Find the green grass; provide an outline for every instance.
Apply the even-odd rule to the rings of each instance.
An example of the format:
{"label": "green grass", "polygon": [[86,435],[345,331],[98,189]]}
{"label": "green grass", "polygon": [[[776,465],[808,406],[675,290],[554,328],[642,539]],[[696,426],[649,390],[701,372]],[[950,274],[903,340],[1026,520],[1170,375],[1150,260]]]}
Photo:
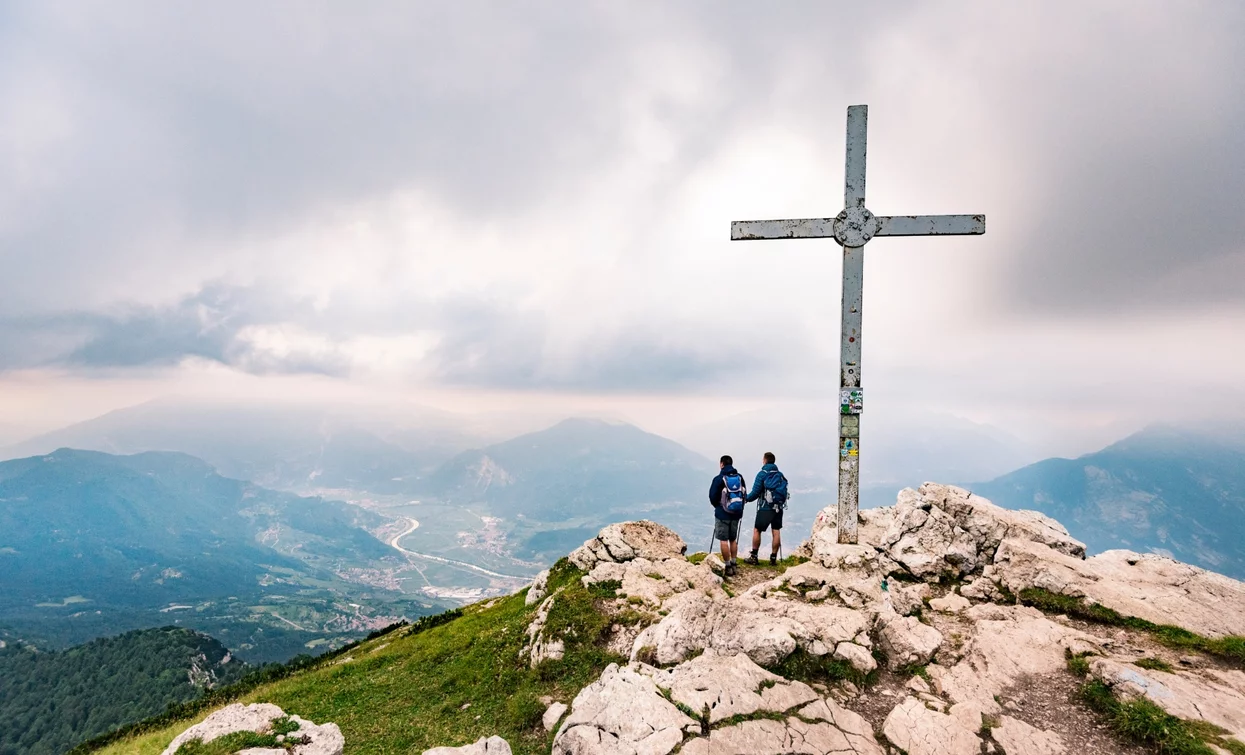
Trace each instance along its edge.
{"label": "green grass", "polygon": [[262,735],[247,731],[224,735],[206,744],[196,739],[185,742],[176,750],[176,755],[231,755],[243,749],[255,747],[276,748],[281,746],[273,734]]}
{"label": "green grass", "polygon": [[599,607],[600,596],[580,583],[581,572],[564,559],[552,568],[549,580],[550,595],[560,588],[549,612],[546,630],[565,641],[565,657],[530,669],[519,653],[536,606],[525,606],[523,593],[503,598],[488,608],[473,605],[440,625],[418,631],[405,627],[352,648],[350,663],[340,663],[343,656],[308,664],[298,673],[238,691],[231,697],[215,698],[211,707],[188,712],[175,721],[166,719],[103,747],[101,752],[158,755],[175,735],[211,710],[232,701],[276,703],[289,713],[318,722],[337,722],[353,755],[414,752],[442,745],[460,746],[495,733],[509,741],[516,754],[548,753],[553,737],[539,725],[544,709],[538,698],[547,695],[569,703],[578,691],[596,679],[607,664],[626,660],[602,649],[612,619]]}
{"label": "green grass", "polygon": [[1147,657],[1135,660],[1133,664],[1143,669],[1161,671],[1171,673],[1173,669],[1170,664],[1160,659]]}
{"label": "green grass", "polygon": [[1139,618],[1125,616],[1107,607],[1080,599],[1035,588],[1027,588],[1018,595],[1020,602],[1049,613],[1063,614],[1092,622],[1123,627],[1147,633],[1158,642],[1171,648],[1199,650],[1231,662],[1238,666],[1245,667],[1245,636],[1228,636],[1220,638],[1208,638],[1173,625],[1161,625]]}
{"label": "green grass", "polygon": [[842,680],[848,680],[862,687],[870,683],[872,675],[867,675],[852,667],[850,663],[827,656],[815,656],[799,648],[770,670],[787,679],[810,683],[817,682],[828,684]]}
{"label": "green grass", "polygon": [[1090,666],[1087,657],[1090,653],[1084,653],[1074,654],[1069,650],[1065,650],[1065,653],[1068,671],[1074,675],[1083,678],[1087,677],[1090,671]]}
{"label": "green grass", "polygon": [[1152,747],[1157,752],[1167,755],[1214,755],[1207,741],[1222,746],[1233,747],[1232,741],[1218,736],[1224,731],[1203,722],[1188,722],[1171,715],[1152,702],[1144,698],[1124,702],[1117,699],[1108,686],[1100,681],[1092,680],[1081,686],[1081,698],[1092,708],[1103,715],[1116,733],[1135,742]]}

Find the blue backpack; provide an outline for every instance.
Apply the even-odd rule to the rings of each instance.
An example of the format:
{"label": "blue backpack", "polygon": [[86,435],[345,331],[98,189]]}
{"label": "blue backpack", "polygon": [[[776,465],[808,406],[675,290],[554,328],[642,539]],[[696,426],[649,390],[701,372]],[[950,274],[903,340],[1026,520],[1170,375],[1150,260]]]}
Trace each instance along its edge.
{"label": "blue backpack", "polygon": [[747,494],[742,476],[736,474],[723,475],[724,486],[720,498],[720,507],[729,514],[741,514],[746,502]]}
{"label": "blue backpack", "polygon": [[765,492],[764,497],[765,508],[772,508],[780,511],[785,509],[789,497],[787,480],[781,472],[777,471],[768,472],[763,483]]}

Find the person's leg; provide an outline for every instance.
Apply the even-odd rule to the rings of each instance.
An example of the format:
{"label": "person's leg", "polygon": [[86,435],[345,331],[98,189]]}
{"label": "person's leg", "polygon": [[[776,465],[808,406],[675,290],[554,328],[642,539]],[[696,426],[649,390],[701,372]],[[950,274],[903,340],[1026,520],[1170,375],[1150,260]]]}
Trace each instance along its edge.
{"label": "person's leg", "polygon": [[756,527],[760,525],[758,521],[758,525],[754,525],[752,540],[752,544],[750,557],[748,559],[748,563],[754,565],[758,564],[758,554],[761,543],[761,530]]}
{"label": "person's leg", "polygon": [[782,511],[777,511],[772,524],[772,548],[770,560],[772,564],[776,563],[778,554],[781,548]]}
{"label": "person's leg", "polygon": [[720,543],[721,553],[724,564],[729,564],[731,559],[730,552],[730,540],[721,540]]}

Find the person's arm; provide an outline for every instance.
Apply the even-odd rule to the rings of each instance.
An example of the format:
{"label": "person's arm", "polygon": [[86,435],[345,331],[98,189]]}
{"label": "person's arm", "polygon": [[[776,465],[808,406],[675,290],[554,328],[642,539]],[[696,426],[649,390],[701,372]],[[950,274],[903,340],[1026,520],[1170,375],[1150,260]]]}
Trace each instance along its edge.
{"label": "person's arm", "polygon": [[709,500],[712,506],[716,508],[719,506],[721,490],[723,483],[721,475],[717,475],[712,481],[709,491]]}
{"label": "person's arm", "polygon": [[753,502],[762,496],[764,491],[764,481],[766,473],[763,469],[756,474],[752,488],[747,498],[747,502]]}

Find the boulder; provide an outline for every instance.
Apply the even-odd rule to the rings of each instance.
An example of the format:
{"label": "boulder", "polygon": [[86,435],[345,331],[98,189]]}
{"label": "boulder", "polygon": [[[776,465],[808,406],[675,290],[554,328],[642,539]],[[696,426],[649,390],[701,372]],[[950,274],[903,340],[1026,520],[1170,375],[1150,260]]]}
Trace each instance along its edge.
{"label": "boulder", "polygon": [[542,723],[545,729],[551,732],[555,730],[557,724],[568,709],[568,707],[565,703],[557,702],[553,702],[548,707],[542,717]]}
{"label": "boulder", "polygon": [[571,710],[559,729],[553,744],[552,755],[602,755],[620,753],[666,755],[681,744],[686,734],[700,734],[701,726],[663,696],[651,676],[652,669],[642,669],[642,663],[622,667],[611,663],[597,680],[580,691],[572,703]]}
{"label": "boulder", "polygon": [[931,660],[943,642],[941,632],[911,616],[900,616],[892,612],[879,618],[878,640],[880,649],[886,654],[888,669],[897,670],[909,665],[926,663]]}
{"label": "boulder", "polygon": [[883,723],[883,734],[894,745],[910,755],[979,755],[982,747],[981,739],[972,731],[967,730],[952,716],[930,710],[919,698],[908,696],[892,710]]}
{"label": "boulder", "polygon": [[929,605],[931,609],[946,613],[958,614],[969,608],[971,605],[970,601],[960,595],[954,593],[950,593],[943,597],[930,600]]}
{"label": "boulder", "polygon": [[864,674],[868,674],[877,668],[877,663],[870,650],[853,642],[841,642],[836,646],[833,656],[836,659],[848,662],[854,669]]}
{"label": "boulder", "polygon": [[1049,731],[1037,728],[1016,719],[1002,716],[998,725],[991,730],[992,738],[1003,748],[1005,755],[1065,755],[1067,748],[1059,735]]}
{"label": "boulder", "polygon": [[459,747],[452,747],[444,746],[425,750],[422,755],[511,755],[512,751],[507,741],[497,736],[492,736],[485,738],[481,738],[472,744]]}
{"label": "boulder", "polygon": [[851,641],[866,647],[873,646],[868,634],[869,623],[864,613],[842,606],[742,595],[728,601],[715,601],[697,592],[689,591],[668,600],[664,607],[670,611],[661,621],[640,633],[633,646],[632,657],[637,657],[641,648],[652,647],[658,664],[666,665],[680,662],[703,650],[712,649],[725,656],[743,652],[761,666],[772,666],[782,661],[798,647],[813,655],[831,654],[840,642]]}
{"label": "boulder", "polygon": [[[255,703],[247,705],[234,703],[212,713],[201,722],[190,727],[177,736],[161,754],[172,755],[187,741],[196,740],[206,744],[224,735],[245,731],[262,734],[271,732],[273,721],[287,716],[279,706],[266,703]],[[328,723],[318,725],[291,714],[288,719],[298,724],[298,729],[291,735],[307,740],[288,751],[294,755],[341,755],[344,748],[344,738],[336,724]]]}
{"label": "boulder", "polygon": [[877,544],[889,558],[903,566],[910,574],[928,581],[937,581],[944,576],[959,577],[977,572],[992,561],[1001,542],[1006,539],[1028,540],[1073,557],[1084,557],[1085,545],[1070,536],[1064,527],[1056,521],[1037,512],[1004,509],[961,488],[925,482],[918,490],[906,489],[900,492],[887,529]]}
{"label": "boulder", "polygon": [[721,656],[710,651],[696,658],[664,671],[641,666],[639,670],[650,675],[659,688],[669,693],[671,699],[699,713],[707,711],[709,724],[713,725],[734,716],[751,716],[758,713],[783,713],[821,698],[812,688],[801,682],[787,680],[762,668],[742,653],[732,656]]}
{"label": "boulder", "polygon": [[596,564],[603,562],[621,563],[637,558],[659,560],[680,557],[686,552],[686,545],[680,536],[668,528],[651,521],[642,520],[608,525],[600,531],[597,537],[589,540],[569,555],[569,560],[583,571],[590,572]]}
{"label": "boulder", "polygon": [[931,592],[929,585],[925,583],[913,584],[905,584],[891,581],[890,586],[891,603],[894,609],[899,615],[908,616],[916,613],[924,607],[924,600],[930,596]]}
{"label": "boulder", "polygon": [[689,590],[697,590],[714,599],[725,599],[728,595],[721,589],[722,579],[705,564],[693,564],[680,557],[654,561],[642,556],[624,563],[600,562],[582,579],[585,585],[608,581],[617,581],[622,583],[617,595],[637,598],[652,607],[659,607],[671,596]]}
{"label": "boulder", "polygon": [[1126,616],[1141,618],[1159,624],[1176,624],[1190,631],[1207,636],[1245,635],[1245,583],[1161,556],[1118,550],[1108,551],[1083,560],[1062,554],[1029,541],[1008,539],[1001,544],[995,556],[995,576],[1012,592],[1018,594],[1024,589],[1037,588],[1099,604]]}

